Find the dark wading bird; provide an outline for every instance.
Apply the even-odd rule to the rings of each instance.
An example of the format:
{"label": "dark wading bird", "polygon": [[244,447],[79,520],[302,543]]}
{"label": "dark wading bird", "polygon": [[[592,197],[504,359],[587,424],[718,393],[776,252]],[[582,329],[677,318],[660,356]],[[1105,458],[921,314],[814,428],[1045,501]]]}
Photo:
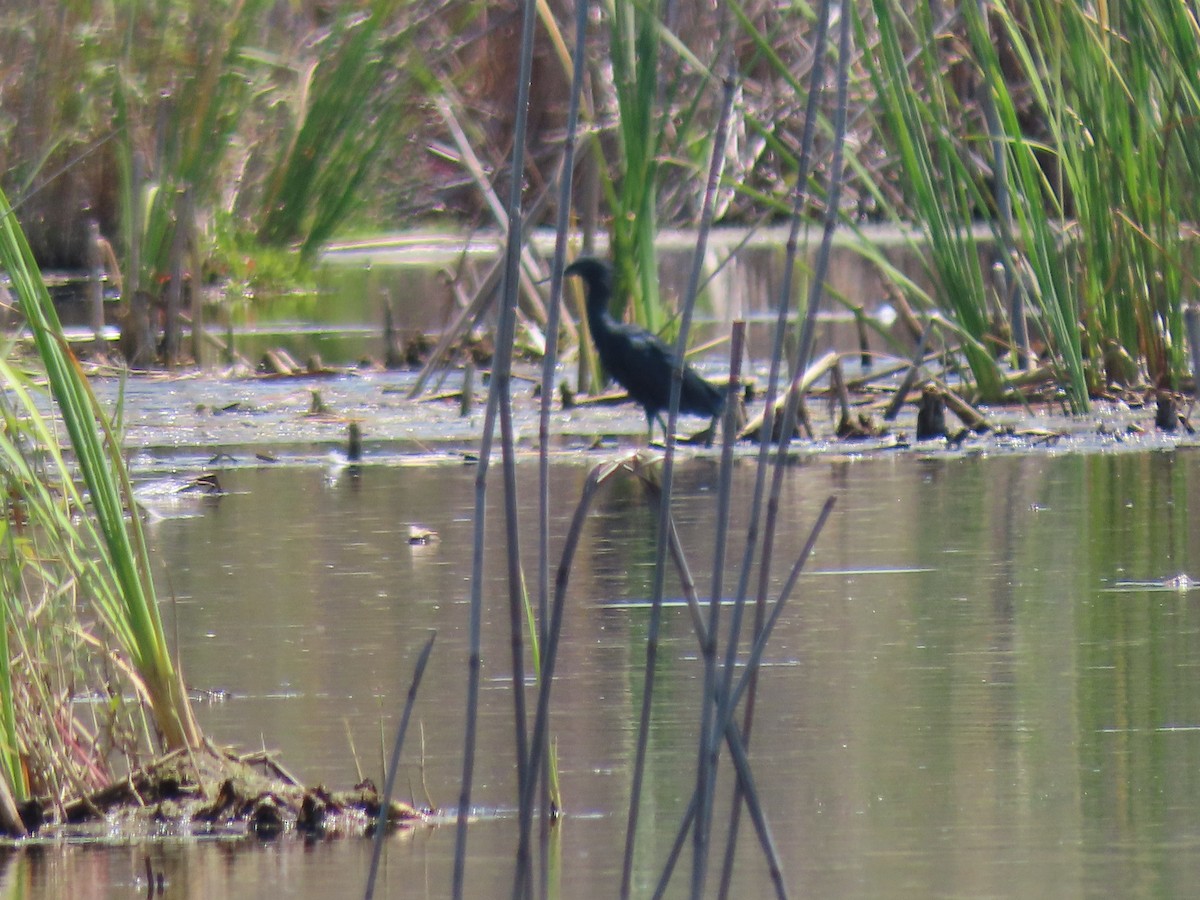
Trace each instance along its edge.
{"label": "dark wading bird", "polygon": [[[608,263],[591,257],[581,257],[564,270],[564,276],[577,275],[584,280],[589,331],[605,371],[626,390],[631,398],[643,407],[648,423],[648,439],[652,439],[654,420],[658,421],[666,435],[666,425],[660,413],[669,408],[673,369],[676,363],[675,353],[664,341],[639,326],[617,322],[611,315],[608,308],[612,293],[612,270]],[[725,397],[722,391],[685,365],[682,374],[679,412],[707,416],[714,422],[724,408]]]}

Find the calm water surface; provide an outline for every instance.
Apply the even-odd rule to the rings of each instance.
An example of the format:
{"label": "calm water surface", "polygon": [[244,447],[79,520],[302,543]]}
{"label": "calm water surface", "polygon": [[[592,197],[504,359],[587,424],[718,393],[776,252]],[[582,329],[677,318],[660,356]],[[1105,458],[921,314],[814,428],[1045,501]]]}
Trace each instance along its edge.
{"label": "calm water surface", "polygon": [[[821,503],[832,493],[839,503],[770,648],[753,739],[753,760],[791,894],[803,897],[1170,897],[1191,895],[1200,870],[1200,593],[1165,584],[1175,575],[1200,576],[1200,541],[1191,525],[1200,477],[1200,453],[1177,452],[1090,456],[817,458],[795,464],[785,483],[777,571],[794,558]],[[279,749],[283,763],[304,781],[346,788],[363,776],[377,777],[420,646],[432,628],[438,636],[406,743],[400,794],[449,809],[457,802],[461,764],[474,467],[388,465],[352,471],[306,467],[232,469],[221,476],[229,494],[155,523],[151,535],[189,684],[231,692],[231,699],[199,708],[203,726],[218,742]],[[599,495],[573,570],[553,719],[567,813],[550,846],[550,897],[610,898],[617,892],[644,657],[656,524],[634,480],[625,478]],[[25,852],[0,861],[0,896],[111,898],[139,895],[146,852],[170,882],[168,897],[324,897],[361,895],[369,856],[368,841],[231,846],[215,842]],[[474,800],[482,817],[470,830],[469,897],[503,896],[512,871],[514,787],[506,585],[499,537],[488,555],[482,715]],[[691,792],[701,668],[686,609],[666,611],[634,893],[649,895]],[[449,894],[454,829],[443,825],[390,841],[380,896],[441,898]],[[716,467],[698,458],[678,468],[676,519],[703,596],[708,596]],[[589,465],[575,462],[554,467],[556,555]],[[750,832],[743,830],[735,879],[737,897],[767,896],[768,874]],[[754,470],[748,462],[737,468],[733,535],[744,535]],[[535,548],[535,465],[517,470],[526,508],[525,552]],[[410,523],[438,531],[436,545],[408,546]],[[722,842],[729,790],[725,777],[713,839]],[[489,521],[494,535],[501,531],[498,470]],[[741,547],[733,541],[727,595],[737,581]],[[671,896],[686,895],[686,855]]]}

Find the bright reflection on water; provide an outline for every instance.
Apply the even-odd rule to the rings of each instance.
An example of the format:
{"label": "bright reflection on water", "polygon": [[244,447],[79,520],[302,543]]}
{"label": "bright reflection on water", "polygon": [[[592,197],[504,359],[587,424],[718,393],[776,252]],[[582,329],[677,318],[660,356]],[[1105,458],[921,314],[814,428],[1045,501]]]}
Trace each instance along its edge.
{"label": "bright reflection on water", "polygon": [[[1200,593],[1160,587],[1179,573],[1200,577],[1192,511],[1200,455],[1183,452],[1066,457],[813,459],[793,466],[784,487],[776,573],[791,564],[822,501],[832,492],[839,502],[769,650],[753,737],[754,768],[793,895],[810,897],[1183,896],[1192,892],[1200,865]],[[192,687],[229,690],[233,699],[200,708],[204,727],[217,741],[280,749],[283,763],[304,781],[342,787],[378,774],[420,645],[431,627],[439,633],[405,749],[401,794],[452,808],[457,802],[461,762],[474,467],[388,467],[330,473],[314,468],[243,469],[221,474],[229,495],[155,524],[151,537],[174,610],[184,667]],[[550,897],[609,898],[617,891],[648,616],[654,521],[632,479],[600,494],[572,573],[553,720],[568,816],[553,836]],[[151,846],[148,853],[171,882],[171,896],[325,898],[362,892],[369,843],[350,839],[303,847],[297,842],[233,849],[217,844]],[[468,896],[501,897],[511,872],[514,791],[507,600],[501,540],[489,547],[483,705],[474,801],[487,816],[471,828]],[[642,814],[635,895],[649,895],[691,791],[700,667],[686,609],[667,610]],[[126,897],[137,889],[145,851],[80,849],[14,856],[0,875],[4,896]],[[441,826],[391,841],[380,896],[443,897],[449,893],[454,828]],[[702,594],[708,596],[716,466],[698,459],[678,469],[678,525]],[[770,882],[749,828],[742,828],[734,895],[765,897]],[[567,464],[554,471],[556,553],[588,469]],[[535,466],[519,466],[526,554],[535,551]],[[754,472],[747,462],[736,473],[734,535],[744,534]],[[405,541],[412,522],[439,532],[440,543],[413,547]],[[725,765],[714,839],[722,843],[729,792]],[[489,510],[489,533],[500,535],[499,471]],[[671,895],[685,894],[689,849]],[[739,574],[740,546],[734,545],[727,595]]]}

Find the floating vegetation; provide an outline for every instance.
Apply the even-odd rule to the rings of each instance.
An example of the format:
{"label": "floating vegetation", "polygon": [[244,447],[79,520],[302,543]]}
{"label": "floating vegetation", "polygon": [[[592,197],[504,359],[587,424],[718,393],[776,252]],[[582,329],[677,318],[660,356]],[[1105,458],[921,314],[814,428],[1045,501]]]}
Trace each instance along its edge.
{"label": "floating vegetation", "polygon": [[[308,837],[367,836],[374,833],[383,801],[374,786],[368,782],[346,792],[304,787],[269,753],[237,755],[206,744],[191,751],[180,750],[145,765],[112,784],[64,804],[60,810],[27,803],[21,812],[31,836],[90,842],[116,841],[120,843],[163,836],[273,839],[289,835]],[[403,803],[390,802],[387,818],[388,830],[412,828],[430,821],[428,814]]]}

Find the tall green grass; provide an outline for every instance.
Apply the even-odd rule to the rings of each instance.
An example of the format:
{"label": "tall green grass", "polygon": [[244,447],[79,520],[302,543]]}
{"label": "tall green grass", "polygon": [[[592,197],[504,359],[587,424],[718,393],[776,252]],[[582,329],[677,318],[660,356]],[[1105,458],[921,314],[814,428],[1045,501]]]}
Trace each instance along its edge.
{"label": "tall green grass", "polygon": [[298,242],[302,257],[310,260],[347,216],[358,200],[366,177],[384,148],[396,145],[400,123],[408,114],[418,80],[419,61],[414,54],[406,57],[411,25],[396,26],[397,13],[405,6],[404,0],[373,0],[368,16],[341,18],[326,41],[333,50],[297,73],[298,84],[290,103],[294,109],[283,157],[267,180],[261,204],[263,214],[257,237],[265,244],[276,246]]}
{"label": "tall green grass", "polygon": [[[421,57],[411,51],[411,36],[429,17],[402,0],[373,0],[368,10],[339,6],[325,22],[319,10],[281,7],[266,0],[226,0],[211,4],[164,3],[69,4],[52,14],[0,12],[0,47],[16,80],[0,98],[0,179],[39,236],[38,246],[67,243],[57,234],[73,235],[84,203],[120,252],[126,292],[159,292],[167,281],[189,275],[193,284],[234,267],[258,242],[300,250],[297,261],[309,262],[323,243],[361,208],[384,149],[409,145],[410,134],[401,121],[420,115],[412,99],[424,58],[435,59],[448,48]],[[52,198],[65,194],[72,202],[51,209]],[[69,264],[69,250],[58,248],[55,258]]]}
{"label": "tall green grass", "polygon": [[[1200,173],[1197,128],[1200,92],[1199,28],[1187,5],[1175,0],[1090,6],[1035,0],[1007,4],[976,2],[958,5],[936,23],[928,6],[873,0],[871,17],[859,20],[859,41],[873,50],[864,56],[879,109],[879,139],[894,152],[898,177],[888,185],[901,195],[888,212],[898,222],[916,222],[920,238],[927,241],[935,301],[953,322],[981,396],[995,399],[1007,389],[984,343],[996,337],[997,310],[983,275],[986,262],[971,227],[980,224],[991,231],[990,242],[1031,305],[1032,327],[1075,412],[1087,410],[1092,395],[1140,383],[1177,390],[1187,373],[1182,310],[1195,288],[1191,277],[1197,204],[1191,187]],[[1011,197],[1011,221],[996,207]],[[989,163],[989,142],[999,150]]]}
{"label": "tall green grass", "polygon": [[[7,790],[19,802],[35,795],[58,801],[98,788],[109,779],[112,753],[139,754],[151,746],[135,704],[126,704],[124,697],[137,693],[139,682],[125,664],[111,665],[112,629],[92,615],[93,604],[110,610],[119,604],[119,588],[105,562],[108,553],[74,481],[75,472],[58,448],[57,423],[41,414],[42,389],[6,360],[0,360],[0,422],[0,487],[6,500],[0,527],[0,635],[0,761]],[[76,695],[94,694],[97,702],[76,704]]]}
{"label": "tall green grass", "polygon": [[617,177],[606,184],[612,215],[610,234],[617,296],[632,297],[635,319],[655,333],[667,322],[659,298],[655,241],[658,229],[658,175],[667,122],[663,110],[665,77],[659,66],[662,2],[632,3],[615,0],[609,7],[611,63],[616,96],[619,145]]}
{"label": "tall green grass", "polygon": [[[132,499],[132,492],[121,449],[74,356],[65,343],[59,321],[27,243],[4,197],[0,192],[0,266],[8,273],[39,355],[61,424],[69,439],[79,476],[86,487],[90,518],[84,533],[94,537],[96,560],[82,567],[89,576],[84,582],[96,589],[88,595],[93,609],[105,632],[103,638],[122,652],[143,691],[166,749],[198,746],[201,736],[188,702],[182,678],[171,657],[162,625],[146,545]],[[78,509],[84,507],[74,486],[75,473],[59,462],[60,482]],[[46,426],[36,435],[44,453],[58,454],[53,432]],[[54,537],[67,522],[61,517],[50,519],[48,533]],[[35,478],[30,489],[45,491]],[[26,414],[32,417],[35,410],[27,404]]]}
{"label": "tall green grass", "polygon": [[606,6],[616,125],[616,151],[601,170],[604,194],[609,205],[610,240],[616,295],[630,300],[633,319],[655,333],[664,331],[674,314],[660,295],[656,243],[664,197],[664,177],[670,173],[672,189],[690,200],[678,205],[694,217],[702,191],[692,188],[691,181],[703,184],[703,170],[712,148],[711,116],[717,115],[708,92],[714,78],[711,65],[698,58],[666,19],[671,5],[655,0],[643,3],[612,0]]}
{"label": "tall green grass", "polygon": [[[881,123],[899,161],[902,177],[898,186],[905,204],[891,209],[898,222],[906,212],[916,220],[922,238],[928,245],[928,268],[936,286],[937,297],[959,328],[958,337],[980,395],[991,400],[1000,397],[1002,380],[995,360],[982,342],[989,328],[987,296],[972,213],[985,203],[978,175],[969,159],[979,134],[962,141],[954,126],[964,118],[945,80],[929,6],[920,3],[910,18],[888,0],[875,0],[874,7],[878,54],[866,53],[863,58],[881,109]],[[861,21],[857,32],[860,45],[869,39]],[[904,45],[916,43],[911,62],[905,55]]]}
{"label": "tall green grass", "polygon": [[[1038,313],[1042,338],[1053,351],[1050,360],[1059,369],[1059,383],[1065,388],[1072,411],[1085,413],[1098,386],[1085,367],[1085,330],[1080,327],[1078,299],[1069,255],[1063,241],[1063,205],[1048,187],[1038,155],[1040,147],[1024,136],[1013,93],[1007,88],[1000,62],[980,5],[967,3],[965,16],[969,35],[979,63],[982,80],[994,109],[1004,160],[993,167],[996,178],[1012,178],[995,185],[996,198],[1018,198],[1008,209],[1001,210],[991,221],[996,244],[1001,250],[1007,280],[1014,291],[1027,292]],[[1008,331],[1015,334],[1022,324],[1009,320]]]}
{"label": "tall green grass", "polygon": [[[259,32],[258,23],[269,4],[264,0],[239,0],[235,2],[185,8],[164,2],[149,10],[138,4],[118,6],[96,20],[97,38],[112,55],[80,88],[96,95],[107,86],[116,136],[115,167],[126,295],[142,290],[157,292],[164,283],[193,268],[183,257],[227,190],[234,152],[263,79],[246,53]],[[175,336],[175,323],[169,324],[169,334]],[[193,281],[199,281],[200,272],[192,272]]]}
{"label": "tall green grass", "polygon": [[1022,62],[1022,72],[1033,88],[1053,152],[1054,195],[1069,226],[1064,242],[1070,282],[1077,296],[1092,384],[1102,384],[1110,372],[1114,350],[1141,363],[1146,377],[1155,386],[1177,388],[1186,371],[1182,308],[1195,283],[1189,275],[1197,207],[1193,186],[1200,175],[1200,154],[1197,150],[1200,74],[1196,44],[1200,31],[1188,6],[1176,0],[1154,0],[1145,4],[1111,3],[1093,10],[1032,0],[1015,9],[999,11],[994,16]]}

